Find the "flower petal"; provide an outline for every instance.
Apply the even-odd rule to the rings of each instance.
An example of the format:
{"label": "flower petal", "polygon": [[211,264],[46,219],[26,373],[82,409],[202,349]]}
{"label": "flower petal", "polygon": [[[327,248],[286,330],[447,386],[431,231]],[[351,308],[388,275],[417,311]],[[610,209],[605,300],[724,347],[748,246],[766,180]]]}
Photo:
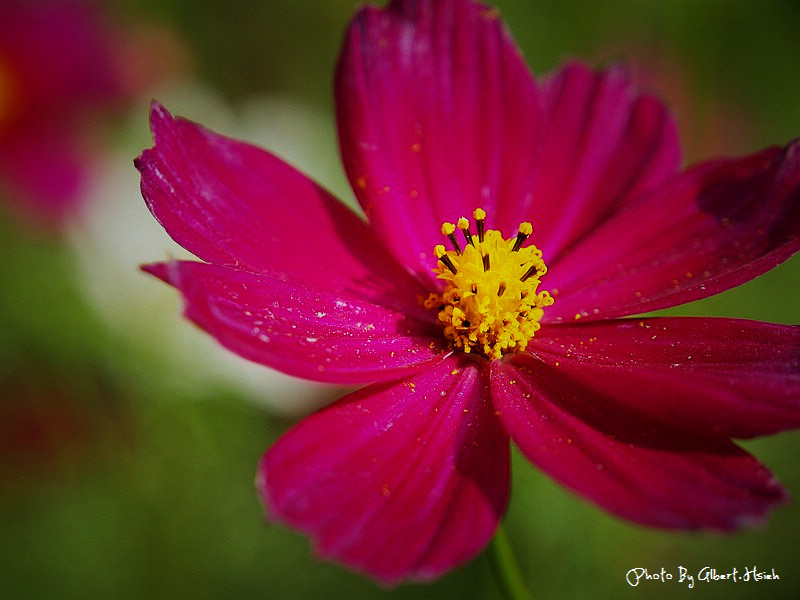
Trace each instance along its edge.
{"label": "flower petal", "polygon": [[388,584],[407,578],[430,580],[475,556],[491,539],[508,501],[510,473],[508,439],[492,411],[484,362],[467,360],[463,356],[449,359],[406,380],[367,387],[306,418],[277,441],[262,459],[257,484],[270,517],[310,534],[320,554],[366,572]]}
{"label": "flower petal", "polygon": [[395,378],[411,369],[427,363],[440,361],[447,349],[437,345],[438,339],[445,345],[438,326],[368,302],[341,298],[335,294],[266,276],[261,276],[240,270],[197,262],[174,262],[145,266],[145,270],[178,288],[184,295],[186,316],[217,339],[222,345],[243,357],[295,376],[322,382],[356,384]]}
{"label": "flower petal", "polygon": [[136,162],[142,176],[142,192],[151,211],[175,241],[202,259],[212,263],[237,267],[283,279],[288,278],[328,291],[369,298],[380,296],[403,299],[407,304],[416,304],[416,294],[425,292],[388,254],[369,227],[318,185],[278,158],[259,148],[224,137],[183,119],[176,119],[155,102],[150,117],[156,146],[143,152]]}
{"label": "flower petal", "polygon": [[800,427],[800,326],[781,325],[736,319],[708,318],[650,318],[543,327],[528,346],[528,351],[551,367],[649,419],[696,432],[734,437],[752,437]]}
{"label": "flower petal", "polygon": [[651,95],[640,93],[633,84],[624,68],[618,65],[596,72],[578,62],[570,62],[546,79],[542,87],[547,110],[544,150],[538,163],[532,205],[526,218],[534,223],[536,243],[548,261],[556,261],[563,250],[627,203],[639,192],[660,185],[677,171],[681,157],[676,123],[663,102]]}
{"label": "flower petal", "polygon": [[501,420],[514,441],[532,462],[563,484],[620,517],[651,526],[670,528],[704,528],[731,530],[763,518],[773,505],[785,499],[785,492],[762,464],[722,436],[695,434],[655,422],[616,403],[612,398],[579,383],[527,355],[519,354],[507,361],[492,362],[491,381],[493,398]]}
{"label": "flower petal", "polygon": [[667,185],[614,216],[570,251],[563,259],[550,266],[547,284],[556,297],[556,303],[546,312],[544,320],[571,320],[577,316],[593,319],[629,315],[677,305],[709,296],[745,282],[781,263],[800,248],[800,141],[795,141],[783,149],[771,148],[744,158],[710,161],[694,167]]}
{"label": "flower petal", "polygon": [[336,79],[337,118],[343,159],[353,189],[376,231],[386,238],[392,252],[401,262],[431,284],[434,280],[430,270],[437,264],[432,249],[443,241],[440,230],[443,221],[453,222],[482,206],[490,215],[502,214],[504,208],[522,204],[530,193],[540,112],[540,99],[533,80],[519,52],[495,11],[470,0],[395,0],[384,10],[366,6],[355,18],[345,38]]}

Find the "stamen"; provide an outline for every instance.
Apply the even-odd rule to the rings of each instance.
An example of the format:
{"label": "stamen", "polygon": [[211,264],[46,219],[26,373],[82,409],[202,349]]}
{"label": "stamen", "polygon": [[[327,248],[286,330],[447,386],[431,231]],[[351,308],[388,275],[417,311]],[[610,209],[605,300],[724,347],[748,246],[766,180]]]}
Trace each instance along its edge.
{"label": "stamen", "polygon": [[445,266],[449,270],[455,275],[457,273],[457,269],[448,255],[443,245],[438,245],[434,247],[434,252],[437,257]]}
{"label": "stamen", "polygon": [[471,233],[469,229],[469,221],[464,217],[460,217],[457,222],[457,226],[462,232],[464,236],[466,242],[474,247],[474,244]]}
{"label": "stamen", "polygon": [[543,270],[539,269],[536,265],[532,265],[520,279],[520,281],[525,282],[529,278],[534,275],[541,276],[546,272]]}
{"label": "stamen", "polygon": [[461,255],[462,253],[460,246],[457,240],[454,235],[455,227],[452,223],[444,222],[441,229],[443,235],[447,236],[454,248],[454,249],[458,255]]}
{"label": "stamen", "polygon": [[512,249],[512,252],[517,252],[520,248],[526,239],[531,235],[532,231],[532,226],[530,222],[524,222],[519,225],[519,230],[516,237],[515,243]]}
{"label": "stamen", "polygon": [[486,214],[484,210],[480,208],[478,208],[474,211],[473,215],[476,220],[476,224],[479,242],[482,243],[484,242],[485,232],[485,222]]}
{"label": "stamen", "polygon": [[[459,218],[454,226],[450,221],[443,224],[441,230],[453,245],[454,250],[446,250],[444,245],[438,245],[433,249],[438,262],[434,272],[446,284],[440,292],[431,294],[424,304],[427,308],[437,311],[437,318],[444,325],[443,335],[451,341],[454,348],[467,353],[474,352],[482,354],[490,359],[498,359],[507,353],[524,351],[540,327],[544,309],[554,302],[549,292],[539,290],[540,278],[547,270],[540,250],[533,244],[524,245],[532,233],[532,225],[527,222],[520,223],[517,235],[505,239],[501,232],[485,228],[486,211],[479,208],[473,213],[477,226],[477,234],[474,238],[470,230],[470,221],[465,217]],[[456,227],[462,231],[465,241],[459,246],[454,241]]]}

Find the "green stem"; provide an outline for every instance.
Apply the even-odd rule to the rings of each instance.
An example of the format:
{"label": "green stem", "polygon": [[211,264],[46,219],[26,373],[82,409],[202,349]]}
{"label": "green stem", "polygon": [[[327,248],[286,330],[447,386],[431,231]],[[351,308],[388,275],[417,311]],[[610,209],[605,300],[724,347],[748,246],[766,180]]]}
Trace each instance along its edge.
{"label": "green stem", "polygon": [[489,554],[495,576],[503,592],[508,600],[530,600],[531,597],[516,561],[504,528],[501,523],[490,545]]}

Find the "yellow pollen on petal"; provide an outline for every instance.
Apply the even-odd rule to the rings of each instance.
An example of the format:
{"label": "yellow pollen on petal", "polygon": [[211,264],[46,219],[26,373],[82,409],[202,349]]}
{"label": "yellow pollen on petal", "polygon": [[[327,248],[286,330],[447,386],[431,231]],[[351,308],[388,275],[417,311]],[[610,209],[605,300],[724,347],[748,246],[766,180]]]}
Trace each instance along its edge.
{"label": "yellow pollen on petal", "polygon": [[[435,246],[434,253],[439,261],[433,271],[446,283],[442,293],[431,293],[424,303],[427,308],[438,311],[438,317],[444,326],[444,334],[452,342],[454,347],[466,353],[476,352],[495,360],[507,353],[524,351],[530,340],[539,329],[544,308],[553,304],[553,297],[546,291],[538,290],[540,279],[547,271],[541,252],[535,245],[521,246],[534,230],[529,222],[520,223],[517,235],[506,240],[499,231],[485,228],[486,212],[479,208],[472,213],[476,221],[477,237],[471,234],[469,221],[464,217],[459,218],[455,226],[447,221],[442,226],[442,234],[450,240],[455,249],[447,251],[443,244]],[[466,243],[463,250],[455,240],[455,228],[461,230]]]}

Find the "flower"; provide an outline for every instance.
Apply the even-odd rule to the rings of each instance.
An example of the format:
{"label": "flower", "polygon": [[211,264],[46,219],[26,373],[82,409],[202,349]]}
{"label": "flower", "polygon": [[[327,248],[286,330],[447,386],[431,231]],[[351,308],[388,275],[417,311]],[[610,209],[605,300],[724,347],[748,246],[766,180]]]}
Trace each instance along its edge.
{"label": "flower", "polygon": [[[128,51],[128,42],[116,31],[97,4],[89,0],[4,0],[0,5],[0,197],[18,212],[41,223],[56,224],[77,211],[93,157],[89,150],[96,141],[93,129],[101,112],[117,106],[146,82],[141,67],[130,62],[122,64],[122,54]],[[138,48],[140,55],[150,55],[141,42]]]}
{"label": "flower", "polygon": [[150,120],[156,144],[136,160],[148,208],[175,240],[205,262],[175,261],[143,267],[183,293],[186,316],[237,354],[299,377],[342,384],[370,384],[297,423],[265,453],[256,482],[269,517],[310,534],[318,552],[391,584],[406,578],[431,579],[475,556],[493,536],[509,497],[509,438],[532,462],[562,484],[622,518],[655,527],[730,530],[763,517],[786,493],[764,466],[732,442],[800,425],[800,328],[738,319],[626,317],[699,299],[743,283],[782,262],[800,248],[800,141],[736,159],[715,159],[682,171],[675,123],[658,98],[635,90],[619,65],[597,72],[573,61],[537,84],[494,10],[469,0],[395,0],[386,8],[364,7],[348,28],[336,76],[337,119],[344,166],[368,222],[353,214],[318,185],[274,155],[174,117],[155,103]]}

